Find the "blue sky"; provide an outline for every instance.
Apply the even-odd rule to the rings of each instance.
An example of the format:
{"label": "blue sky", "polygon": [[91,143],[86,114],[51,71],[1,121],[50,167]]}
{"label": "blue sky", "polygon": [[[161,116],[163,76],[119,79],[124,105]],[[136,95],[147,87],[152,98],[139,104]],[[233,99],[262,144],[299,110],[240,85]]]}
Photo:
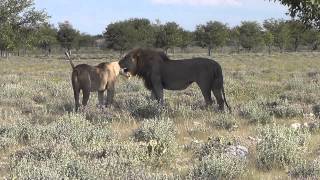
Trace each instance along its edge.
{"label": "blue sky", "polygon": [[97,34],[101,34],[109,23],[135,17],[142,18],[147,18],[154,22],[157,18],[163,23],[170,21],[175,21],[184,28],[190,30],[194,30],[196,25],[205,23],[210,20],[217,20],[226,23],[230,26],[234,26],[245,20],[252,20],[260,22],[269,18],[280,18],[289,19],[286,15],[287,8],[277,3],[271,2],[267,0],[115,0],[117,1],[109,0],[35,0],[36,9],[45,9],[51,17],[50,22],[54,24],[68,20],[76,28],[82,32],[88,33],[93,35]]}

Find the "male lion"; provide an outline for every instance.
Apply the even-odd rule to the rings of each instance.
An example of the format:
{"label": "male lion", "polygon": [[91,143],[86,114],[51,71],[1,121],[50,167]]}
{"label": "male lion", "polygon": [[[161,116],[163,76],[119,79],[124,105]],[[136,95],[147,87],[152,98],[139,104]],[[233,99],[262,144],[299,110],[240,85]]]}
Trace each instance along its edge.
{"label": "male lion", "polygon": [[196,82],[200,88],[205,100],[207,106],[212,105],[213,101],[211,97],[211,90],[213,93],[219,106],[219,110],[224,110],[224,102],[230,111],[232,110],[227,103],[224,90],[222,68],[216,61],[203,58],[199,58],[176,60],[170,60],[167,55],[163,52],[155,50],[138,48],[131,51],[124,56],[119,62],[120,67],[126,72],[127,72],[134,76],[136,75],[144,80],[145,86],[147,89],[151,90],[152,97],[154,97],[161,103],[163,103],[163,89],[172,90],[181,90],[185,89],[194,82]]}
{"label": "male lion", "polygon": [[130,76],[128,73],[124,73],[120,68],[118,62],[114,62],[108,63],[107,62],[101,63],[96,66],[92,66],[85,64],[80,64],[75,67],[73,63],[68,52],[64,52],[70,63],[73,70],[71,76],[75,102],[75,110],[77,111],[80,106],[79,99],[80,90],[82,90],[83,95],[82,106],[86,106],[90,96],[90,92],[98,91],[98,95],[99,105],[103,105],[104,91],[107,90],[107,100],[105,106],[112,103],[114,95],[115,87],[116,77],[120,74],[129,78]]}

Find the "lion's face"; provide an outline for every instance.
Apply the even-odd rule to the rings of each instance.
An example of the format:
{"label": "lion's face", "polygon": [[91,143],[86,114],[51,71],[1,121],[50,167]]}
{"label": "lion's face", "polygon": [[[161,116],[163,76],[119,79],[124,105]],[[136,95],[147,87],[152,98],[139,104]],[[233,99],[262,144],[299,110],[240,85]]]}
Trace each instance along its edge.
{"label": "lion's face", "polygon": [[120,68],[124,70],[123,71],[126,73],[129,73],[134,76],[135,74],[136,76],[137,66],[137,61],[131,54],[130,52],[129,54],[128,54],[119,61]]}

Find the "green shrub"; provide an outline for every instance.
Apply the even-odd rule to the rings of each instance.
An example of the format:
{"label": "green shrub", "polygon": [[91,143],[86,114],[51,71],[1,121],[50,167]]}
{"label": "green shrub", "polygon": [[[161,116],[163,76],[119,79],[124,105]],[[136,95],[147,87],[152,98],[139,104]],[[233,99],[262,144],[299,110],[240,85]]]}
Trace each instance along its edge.
{"label": "green shrub", "polygon": [[84,109],[83,109],[81,113],[86,117],[86,119],[92,123],[97,124],[105,124],[109,122],[111,122],[114,117],[114,110],[110,109],[112,107],[108,107],[108,109],[103,108],[103,109],[96,106],[87,105]]}
{"label": "green shrub", "polygon": [[119,92],[123,92],[128,93],[137,92],[143,90],[144,90],[144,89],[143,85],[142,80],[141,80],[137,78],[131,78],[131,79],[126,81],[126,82],[119,84],[120,88],[119,86]]}
{"label": "green shrub", "polygon": [[101,154],[97,154],[97,152],[82,152],[77,153],[67,141],[60,144],[51,143],[51,145],[40,145],[32,146],[26,149],[17,152],[10,157],[10,178],[13,179],[104,179],[108,177],[112,179],[172,179],[180,178],[164,172],[159,173],[154,169],[145,165],[144,163],[147,155],[145,151],[139,144],[132,142],[123,142],[111,141],[106,144]]}
{"label": "green shrub", "polygon": [[257,152],[257,164],[259,168],[266,169],[268,170],[274,168],[284,168],[292,164],[296,163],[299,159],[305,152],[307,143],[310,136],[308,132],[298,131],[292,128],[287,127],[278,125],[268,126],[259,128],[258,132],[261,139],[256,148]]}
{"label": "green shrub", "polygon": [[240,107],[240,116],[241,116],[249,121],[249,123],[257,123],[266,124],[271,122],[272,120],[272,118],[269,112],[261,105],[257,103],[253,102],[248,102],[248,103]]}
{"label": "green shrub", "polygon": [[31,124],[28,119],[18,121],[9,128],[6,137],[16,139],[19,143],[26,144],[37,144],[40,142],[46,142],[50,141],[55,142],[70,142],[74,148],[79,149],[79,148],[92,147],[100,146],[113,138],[112,132],[108,125],[99,125],[95,126],[85,119],[85,115],[81,114],[65,114],[57,120],[49,124],[45,125]]}
{"label": "green shrub", "polygon": [[5,150],[12,145],[15,145],[16,143],[16,141],[15,140],[11,138],[7,138],[3,137],[0,136],[0,150]]}
{"label": "green shrub", "polygon": [[134,139],[137,141],[147,142],[148,154],[148,156],[158,158],[159,156],[162,162],[165,163],[172,161],[173,157],[175,157],[177,148],[177,144],[175,138],[176,132],[174,124],[170,119],[166,119],[160,118],[162,119],[154,118],[156,119],[151,119],[145,120],[142,122],[141,127],[136,130],[134,134]]}
{"label": "green shrub", "polygon": [[95,146],[99,146],[105,143],[113,138],[111,130],[108,126],[95,126],[85,119],[85,116],[82,114],[72,114],[68,115],[63,115],[58,121],[51,126],[49,131],[55,140],[62,141],[68,140],[71,143],[73,147],[78,149],[86,147]]}
{"label": "green shrub", "polygon": [[307,93],[304,91],[286,91],[282,93],[281,93],[279,97],[281,100],[293,102],[299,103],[302,102],[308,104],[313,104],[317,102],[318,102],[319,98],[318,95],[315,91],[311,93]]}
{"label": "green shrub", "polygon": [[242,176],[246,171],[247,163],[245,159],[227,154],[214,153],[204,157],[197,166],[194,167],[189,175],[190,179],[236,179]]}
{"label": "green shrub", "polygon": [[246,157],[238,154],[234,154],[235,152],[228,151],[229,147],[234,147],[238,144],[234,138],[224,137],[212,137],[214,138],[209,138],[208,142],[200,145],[195,151],[195,157],[199,160],[199,164],[193,167],[189,175],[190,179],[236,179],[242,176],[247,170],[247,165],[248,161]]}
{"label": "green shrub", "polygon": [[121,103],[124,103],[120,106],[123,106],[124,109],[129,111],[130,112],[132,116],[137,117],[135,118],[148,119],[158,117],[160,116],[162,112],[162,108],[160,104],[155,100],[150,100],[143,96],[134,96],[126,99]]}
{"label": "green shrub", "polygon": [[216,127],[223,129],[231,130],[236,127],[237,122],[234,116],[230,114],[224,113],[219,113],[218,115],[217,113],[213,119],[212,124]]}
{"label": "green shrub", "polygon": [[275,101],[269,102],[265,102],[264,105],[270,113],[279,118],[285,118],[302,117],[303,115],[303,110],[301,106],[296,104],[292,104],[287,101],[288,100],[282,101],[277,100]]}
{"label": "green shrub", "polygon": [[294,164],[291,168],[289,172],[289,174],[291,177],[305,179],[316,179],[320,177],[320,159],[318,156],[318,158],[311,161],[303,160],[300,161]]}

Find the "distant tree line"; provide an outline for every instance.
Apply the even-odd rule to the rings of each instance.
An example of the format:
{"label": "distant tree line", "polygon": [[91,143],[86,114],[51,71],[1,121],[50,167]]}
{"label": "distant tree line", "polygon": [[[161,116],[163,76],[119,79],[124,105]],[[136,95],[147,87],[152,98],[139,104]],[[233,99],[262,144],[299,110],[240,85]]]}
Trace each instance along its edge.
{"label": "distant tree line", "polygon": [[182,49],[193,46],[199,46],[207,49],[210,56],[213,51],[223,47],[233,48],[237,53],[241,50],[249,52],[255,52],[267,49],[270,54],[273,50],[277,50],[281,52],[286,51],[298,51],[302,46],[310,50],[319,50],[320,40],[320,30],[314,27],[309,27],[300,21],[296,20],[269,19],[264,21],[263,24],[253,21],[244,21],[239,25],[235,27],[230,27],[225,23],[217,21],[210,21],[205,24],[198,25],[195,31],[191,32],[184,29],[174,22],[170,22],[163,24],[159,23],[152,23],[147,19],[132,19],[113,23],[108,25],[104,34],[106,48],[122,51],[137,47],[152,47],[161,48],[166,51],[178,47]]}
{"label": "distant tree line", "polygon": [[84,47],[98,47],[104,49],[111,49],[123,53],[123,52],[136,47],[151,47],[160,48],[166,51],[170,50],[173,54],[175,49],[179,48],[181,51],[185,51],[188,47],[199,47],[206,48],[209,56],[215,51],[227,48],[232,52],[238,52],[242,51],[251,52],[257,52],[266,50],[270,53],[274,51],[284,52],[285,51],[297,51],[302,48],[314,51],[319,50],[320,42],[320,14],[320,6],[310,1],[303,1],[303,3],[296,3],[293,1],[280,0],[280,2],[289,7],[289,14],[293,17],[297,17],[298,20],[268,19],[261,24],[254,21],[244,21],[239,25],[235,27],[231,27],[222,22],[216,21],[210,21],[204,24],[197,25],[195,31],[190,31],[183,29],[180,25],[175,22],[168,22],[163,24],[159,21],[153,22],[144,18],[137,18],[116,22],[109,24],[101,35],[94,36],[83,33],[77,30],[67,21],[59,24],[57,28],[47,22],[49,16],[43,11],[34,10],[34,0],[0,0],[0,56],[5,56],[9,52],[15,52],[18,56],[21,52],[25,52],[29,49],[41,49],[46,55],[50,55],[52,48],[63,48],[67,50],[78,50]]}
{"label": "distant tree line", "polygon": [[34,9],[34,0],[0,0],[0,57],[7,56],[9,52],[19,55],[23,52],[25,54],[27,50],[34,49],[42,49],[46,55],[50,54],[52,48],[59,46],[69,50],[72,48],[78,50],[82,47],[90,47],[94,46],[95,41],[99,37],[89,35],[75,30],[69,22],[59,23],[59,27],[57,28],[47,22],[49,17],[45,11]]}

